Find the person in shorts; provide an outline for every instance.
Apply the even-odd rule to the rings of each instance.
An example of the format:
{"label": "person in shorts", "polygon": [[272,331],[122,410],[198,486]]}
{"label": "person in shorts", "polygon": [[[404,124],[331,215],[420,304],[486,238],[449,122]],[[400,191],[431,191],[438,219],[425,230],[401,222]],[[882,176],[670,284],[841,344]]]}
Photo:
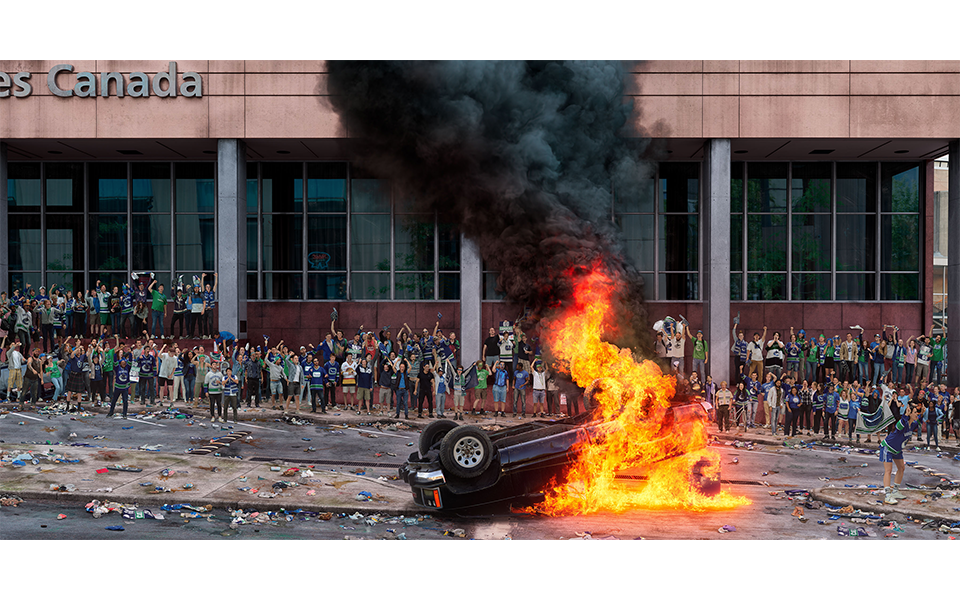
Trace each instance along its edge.
{"label": "person in shorts", "polygon": [[474,399],[471,411],[471,415],[485,415],[485,403],[487,395],[488,385],[488,378],[490,374],[490,370],[487,365],[483,360],[479,360],[475,363],[477,379],[477,383],[473,389]]}
{"label": "person in shorts", "polygon": [[295,402],[296,412],[299,413],[300,409],[301,387],[304,382],[304,372],[300,364],[299,356],[294,354],[291,359],[288,365],[287,383],[287,397],[283,405],[283,412],[287,412],[287,408],[291,401]]}
{"label": "person in shorts", "polygon": [[357,411],[359,415],[361,410],[365,410],[367,415],[371,415],[372,402],[373,368],[368,364],[368,360],[365,358],[360,361],[356,374],[357,382]]}
{"label": "person in shorts", "polygon": [[[908,406],[905,414],[901,415],[895,424],[892,430],[880,444],[880,461],[883,465],[884,469],[883,481],[885,497],[884,504],[897,504],[899,500],[907,498],[899,490],[902,481],[905,467],[902,448],[903,444],[912,432],[919,430],[921,404],[913,400]],[[898,399],[894,398],[891,402],[891,409],[895,406],[899,409],[900,404]],[[897,469],[893,485],[891,487],[891,475],[895,464]]]}

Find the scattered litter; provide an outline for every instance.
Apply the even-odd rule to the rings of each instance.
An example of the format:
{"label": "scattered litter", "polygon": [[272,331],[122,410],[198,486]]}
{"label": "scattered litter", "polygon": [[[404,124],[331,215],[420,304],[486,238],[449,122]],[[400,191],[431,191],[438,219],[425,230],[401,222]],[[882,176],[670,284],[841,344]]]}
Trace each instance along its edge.
{"label": "scattered litter", "polygon": [[719,534],[720,533],[725,533],[734,532],[736,531],[736,527],[732,525],[724,525],[718,529]]}
{"label": "scattered litter", "polygon": [[58,520],[62,520],[67,518],[68,517],[64,514],[58,514],[57,517]]}

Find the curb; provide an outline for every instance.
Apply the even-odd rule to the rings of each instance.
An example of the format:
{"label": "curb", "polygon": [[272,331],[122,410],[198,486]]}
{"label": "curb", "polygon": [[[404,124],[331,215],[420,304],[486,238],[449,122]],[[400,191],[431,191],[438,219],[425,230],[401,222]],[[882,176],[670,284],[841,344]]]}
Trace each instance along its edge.
{"label": "curb", "polygon": [[949,520],[950,517],[927,510],[917,505],[900,503],[893,505],[880,505],[853,498],[838,499],[835,494],[830,494],[831,490],[844,491],[837,488],[819,488],[809,491],[811,498],[834,505],[851,506],[863,512],[869,512],[882,515],[894,513],[900,513],[913,518],[944,520]]}
{"label": "curb", "polygon": [[[348,513],[357,512],[387,514],[393,516],[404,516],[409,514],[440,513],[411,503],[404,509],[383,507],[372,510],[374,506],[382,506],[373,502],[350,506],[340,506],[305,504],[295,500],[289,503],[279,502],[275,499],[263,499],[259,502],[251,501],[223,502],[194,498],[179,498],[172,494],[163,494],[156,505],[185,503],[195,506],[210,505],[214,507],[229,510],[240,508],[246,511],[255,510],[261,511],[302,510],[306,512],[319,512]],[[143,498],[129,495],[116,495],[109,493],[95,493],[32,491],[19,492],[3,492],[24,499],[50,500],[66,504],[76,503],[84,507],[91,499],[124,504],[143,506]]]}

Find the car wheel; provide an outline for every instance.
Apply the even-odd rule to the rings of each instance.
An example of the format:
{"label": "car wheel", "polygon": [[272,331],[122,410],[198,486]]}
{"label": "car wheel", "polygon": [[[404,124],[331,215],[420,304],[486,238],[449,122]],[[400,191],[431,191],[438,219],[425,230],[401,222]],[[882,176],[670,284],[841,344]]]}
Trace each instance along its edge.
{"label": "car wheel", "polygon": [[440,442],[450,431],[459,426],[457,422],[450,420],[440,420],[429,423],[423,430],[419,439],[419,451],[421,456],[426,456],[427,452],[436,444]]}
{"label": "car wheel", "polygon": [[462,425],[452,430],[442,439],[440,447],[440,458],[442,466],[454,475],[464,478],[474,478],[482,474],[491,463],[493,448],[491,441],[485,432],[473,425]]}

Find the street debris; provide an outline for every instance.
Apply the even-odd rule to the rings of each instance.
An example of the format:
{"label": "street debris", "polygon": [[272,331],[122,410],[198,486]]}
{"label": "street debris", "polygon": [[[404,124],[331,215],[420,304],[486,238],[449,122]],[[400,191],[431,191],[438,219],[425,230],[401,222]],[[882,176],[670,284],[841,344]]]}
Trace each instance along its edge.
{"label": "street debris", "polygon": [[723,534],[737,531],[736,527],[732,525],[724,525],[718,529],[718,532]]}

